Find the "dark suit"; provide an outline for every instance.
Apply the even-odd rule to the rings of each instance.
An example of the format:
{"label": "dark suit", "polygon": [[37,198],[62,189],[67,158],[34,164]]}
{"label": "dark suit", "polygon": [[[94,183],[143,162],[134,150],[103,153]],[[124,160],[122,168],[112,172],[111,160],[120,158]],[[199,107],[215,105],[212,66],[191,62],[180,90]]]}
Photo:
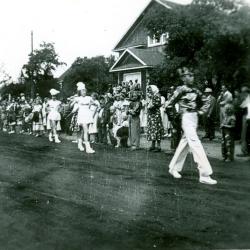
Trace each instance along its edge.
{"label": "dark suit", "polygon": [[216,111],[216,98],[210,94],[210,95],[205,98],[204,100],[204,104],[202,109],[204,113],[204,121],[205,137],[211,139],[213,139],[215,136],[215,129]]}

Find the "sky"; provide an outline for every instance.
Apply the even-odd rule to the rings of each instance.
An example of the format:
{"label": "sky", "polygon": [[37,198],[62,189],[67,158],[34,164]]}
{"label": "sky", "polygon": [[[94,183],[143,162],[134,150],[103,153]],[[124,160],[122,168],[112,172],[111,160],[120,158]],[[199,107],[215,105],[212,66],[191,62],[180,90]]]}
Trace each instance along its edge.
{"label": "sky", "polygon": [[[2,68],[16,80],[20,74],[22,66],[28,61],[28,55],[31,51],[31,32],[33,29],[34,37],[34,49],[38,49],[42,41],[55,43],[55,49],[59,56],[61,61],[66,62],[67,66],[60,67],[55,73],[55,77],[61,75],[73,62],[78,57],[103,55],[107,56],[111,54],[112,50],[131,25],[150,1],[151,0],[21,0],[0,0],[0,7],[1,11],[0,18],[0,29],[1,33],[0,46],[0,68]],[[184,4],[190,3],[190,0],[172,0]]]}

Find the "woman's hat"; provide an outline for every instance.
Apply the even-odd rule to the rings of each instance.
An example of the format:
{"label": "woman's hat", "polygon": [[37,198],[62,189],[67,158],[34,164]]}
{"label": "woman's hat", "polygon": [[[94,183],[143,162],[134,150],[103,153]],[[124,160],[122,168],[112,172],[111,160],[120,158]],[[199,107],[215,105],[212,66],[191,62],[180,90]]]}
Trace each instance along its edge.
{"label": "woman's hat", "polygon": [[212,93],[212,89],[210,88],[206,88],[204,92],[205,93]]}
{"label": "woman's hat", "polygon": [[159,88],[155,85],[150,85],[148,86],[152,89],[151,90],[153,93],[155,95],[159,93]]}
{"label": "woman's hat", "polygon": [[49,91],[52,96],[54,96],[60,93],[61,92],[55,89],[52,89]]}
{"label": "woman's hat", "polygon": [[79,82],[75,85],[77,85],[77,89],[78,91],[83,90],[87,89],[86,88],[84,83],[83,82]]}

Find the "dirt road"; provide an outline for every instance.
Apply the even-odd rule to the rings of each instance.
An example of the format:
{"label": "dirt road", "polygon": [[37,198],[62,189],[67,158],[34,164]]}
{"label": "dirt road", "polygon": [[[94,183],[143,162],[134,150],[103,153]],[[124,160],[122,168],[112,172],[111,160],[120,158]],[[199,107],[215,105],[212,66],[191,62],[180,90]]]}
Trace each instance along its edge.
{"label": "dirt road", "polygon": [[101,249],[106,250],[141,249],[221,249],[250,248],[250,198],[250,164],[246,161],[225,164],[217,159],[210,159],[214,169],[214,176],[218,181],[218,185],[210,186],[199,184],[197,171],[190,156],[187,160],[182,180],[175,180],[167,174],[167,166],[172,156],[164,153],[151,153],[144,150],[132,152],[126,149],[115,149],[110,147],[96,146],[97,153],[93,155],[87,155],[76,150],[76,144],[66,141],[59,145],[49,143],[46,138],[34,138],[29,136],[0,134],[0,249],[28,249],[32,250],[57,249]]}

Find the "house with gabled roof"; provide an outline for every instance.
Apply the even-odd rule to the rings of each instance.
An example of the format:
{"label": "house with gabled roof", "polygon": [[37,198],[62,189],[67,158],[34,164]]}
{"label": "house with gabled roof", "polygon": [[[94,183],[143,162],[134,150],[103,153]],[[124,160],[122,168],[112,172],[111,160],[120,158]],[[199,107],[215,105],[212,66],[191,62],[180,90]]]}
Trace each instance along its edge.
{"label": "house with gabled roof", "polygon": [[151,69],[163,63],[165,55],[164,52],[164,47],[168,40],[169,33],[162,34],[159,38],[149,37],[149,33],[145,25],[148,17],[152,11],[156,11],[160,8],[164,8],[168,11],[170,11],[178,5],[170,1],[165,0],[151,0],[139,16],[117,44],[113,50],[115,52],[119,53],[119,57],[109,71],[116,76],[118,82],[127,82],[131,80],[135,82],[136,79],[141,85],[143,90],[147,89],[146,88],[146,82],[149,75]]}

